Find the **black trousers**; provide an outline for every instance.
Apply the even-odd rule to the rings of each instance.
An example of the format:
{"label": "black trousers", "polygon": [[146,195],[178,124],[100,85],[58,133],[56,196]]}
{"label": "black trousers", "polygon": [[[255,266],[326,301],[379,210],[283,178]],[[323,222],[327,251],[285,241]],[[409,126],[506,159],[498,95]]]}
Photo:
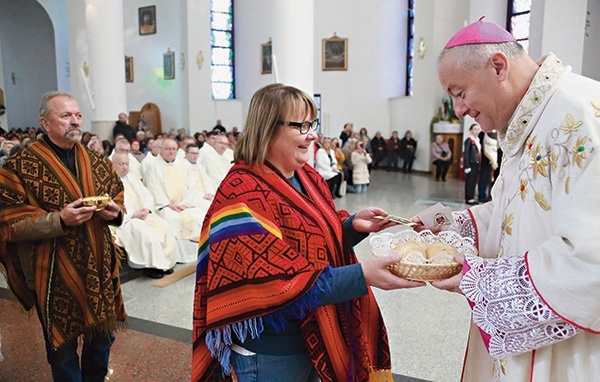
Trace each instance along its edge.
{"label": "black trousers", "polygon": [[441,160],[437,160],[432,163],[436,166],[436,179],[440,179],[441,178],[446,181],[446,176],[450,165],[450,161],[445,161]]}
{"label": "black trousers", "polygon": [[475,199],[475,190],[477,185],[479,173],[479,166],[473,166],[468,174],[465,174],[465,202],[470,200]]}
{"label": "black trousers", "polygon": [[340,192],[340,188],[342,180],[342,175],[339,173],[333,177],[327,180],[326,181],[329,187],[332,197],[341,197]]}

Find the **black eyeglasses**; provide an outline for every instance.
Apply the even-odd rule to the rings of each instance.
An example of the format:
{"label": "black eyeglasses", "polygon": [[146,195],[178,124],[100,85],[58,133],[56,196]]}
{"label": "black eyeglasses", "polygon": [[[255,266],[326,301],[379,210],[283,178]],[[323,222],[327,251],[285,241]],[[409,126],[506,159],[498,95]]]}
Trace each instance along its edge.
{"label": "black eyeglasses", "polygon": [[286,122],[280,121],[279,124],[298,128],[300,134],[308,134],[309,131],[315,131],[318,129],[319,125],[319,120],[320,119],[316,118],[315,119],[311,121],[297,122]]}

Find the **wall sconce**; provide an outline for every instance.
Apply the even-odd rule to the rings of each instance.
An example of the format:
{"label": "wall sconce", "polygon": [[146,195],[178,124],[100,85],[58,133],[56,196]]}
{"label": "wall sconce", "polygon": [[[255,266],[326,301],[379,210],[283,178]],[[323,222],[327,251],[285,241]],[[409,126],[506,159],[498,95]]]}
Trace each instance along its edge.
{"label": "wall sconce", "polygon": [[198,67],[198,69],[201,69],[203,64],[204,59],[202,51],[199,51],[197,55],[196,54],[196,59]]}
{"label": "wall sconce", "polygon": [[423,38],[420,38],[418,49],[419,58],[423,59],[425,54],[426,48],[425,43]]}

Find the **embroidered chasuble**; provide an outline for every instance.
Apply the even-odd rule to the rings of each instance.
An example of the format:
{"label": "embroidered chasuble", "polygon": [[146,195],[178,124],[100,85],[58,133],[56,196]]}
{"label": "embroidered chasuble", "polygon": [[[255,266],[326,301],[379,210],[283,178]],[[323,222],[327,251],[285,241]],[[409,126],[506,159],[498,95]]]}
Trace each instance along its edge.
{"label": "embroidered chasuble", "polygon": [[[86,223],[75,227],[65,227],[51,239],[42,239],[31,243],[32,251],[26,259],[17,257],[17,244],[12,240],[17,238],[21,227],[38,224],[37,220],[61,210],[68,204],[82,197],[108,194],[123,209],[123,186],[109,160],[76,142],[74,148],[77,177],[67,169],[44,140],[38,140],[28,148],[8,160],[0,170],[0,260],[6,269],[10,287],[26,310],[38,305],[51,343],[57,347],[93,328],[110,331],[122,325],[126,318],[119,280],[119,269],[122,252],[113,242],[108,223],[96,215]],[[33,271],[34,290],[27,287],[25,274],[28,269]]]}
{"label": "embroidered chasuble", "polygon": [[[261,317],[281,310],[304,296],[327,266],[337,267],[358,262],[355,255],[344,239],[343,222],[349,215],[344,211],[336,211],[326,183],[314,169],[307,165],[296,171],[296,175],[307,195],[299,193],[293,185],[273,168],[267,166],[260,168],[237,164],[231,170],[220,186],[204,222],[199,244],[194,305],[194,319],[192,381],[220,380],[223,376],[220,362],[225,363],[223,369],[229,370],[229,354],[233,336],[256,336],[262,331]],[[307,314],[302,320],[301,329],[309,356],[322,381],[392,381],[390,356],[386,330],[371,289],[364,297],[341,303],[321,306]]]}
{"label": "embroidered chasuble", "polygon": [[[600,83],[575,74],[551,52],[543,60],[528,90],[517,107],[507,129],[498,139],[504,155],[499,177],[492,190],[492,202],[470,209],[475,225],[480,256],[484,258],[524,257],[526,275],[499,272],[493,290],[486,291],[488,283],[483,279],[469,288],[480,288],[474,313],[483,322],[482,327],[472,326],[462,381],[481,381],[494,380],[511,382],[548,381],[597,381],[600,375],[600,282],[600,243],[599,230],[600,203],[596,191],[600,178]],[[512,340],[497,334],[496,325],[502,324],[519,329],[525,320],[502,313],[514,302],[510,289],[501,289],[512,283],[523,284],[527,277],[546,307],[531,305],[523,315],[530,318],[543,315],[548,308],[556,315],[581,331],[572,337],[552,343],[552,332],[545,335],[550,344],[530,350],[534,339],[524,335]],[[525,349],[495,360],[486,349],[479,330],[484,330],[491,337],[488,347]],[[481,304],[492,292],[505,298]],[[565,327],[557,327],[548,330],[567,331]]]}

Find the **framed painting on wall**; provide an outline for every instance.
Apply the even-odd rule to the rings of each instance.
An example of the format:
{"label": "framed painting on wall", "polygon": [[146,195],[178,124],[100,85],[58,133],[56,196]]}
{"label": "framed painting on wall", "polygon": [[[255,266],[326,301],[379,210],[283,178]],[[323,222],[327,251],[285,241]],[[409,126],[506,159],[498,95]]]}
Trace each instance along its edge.
{"label": "framed painting on wall", "polygon": [[132,56],[125,56],[125,78],[127,83],[131,83],[134,82],[134,61]]}
{"label": "framed painting on wall", "polygon": [[326,39],[322,39],[322,70],[325,71],[343,71],[347,70],[348,64],[348,39],[339,37],[334,34],[333,37]]}
{"label": "framed painting on wall", "polygon": [[268,74],[272,73],[272,44],[270,40],[269,42],[265,44],[261,44],[261,74]]}
{"label": "framed painting on wall", "polygon": [[174,79],[175,77],[175,53],[168,50],[168,52],[164,53],[163,57],[163,61],[164,79]]}
{"label": "framed painting on wall", "polygon": [[156,33],[156,6],[149,6],[143,7],[138,8],[139,30],[139,35],[147,35]]}

